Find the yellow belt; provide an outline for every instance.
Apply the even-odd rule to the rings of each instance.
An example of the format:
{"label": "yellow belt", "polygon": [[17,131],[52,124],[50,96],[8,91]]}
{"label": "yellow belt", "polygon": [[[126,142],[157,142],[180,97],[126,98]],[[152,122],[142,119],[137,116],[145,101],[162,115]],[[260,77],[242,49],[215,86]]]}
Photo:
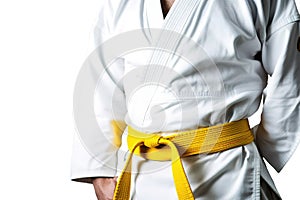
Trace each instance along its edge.
{"label": "yellow belt", "polygon": [[203,153],[215,153],[251,143],[254,139],[249,127],[247,118],[242,120],[205,128],[201,128],[194,130],[183,131],[168,133],[161,133],[147,134],[138,131],[129,126],[128,129],[128,145],[130,152],[130,154],[127,160],[124,168],[119,178],[114,195],[114,200],[129,200],[130,196],[131,172],[131,163],[133,154],[139,155],[147,159],[156,160],[172,160],[172,167],[173,177],[177,193],[180,200],[193,200],[194,197],[181,162],[180,157],[186,157],[192,155]]}

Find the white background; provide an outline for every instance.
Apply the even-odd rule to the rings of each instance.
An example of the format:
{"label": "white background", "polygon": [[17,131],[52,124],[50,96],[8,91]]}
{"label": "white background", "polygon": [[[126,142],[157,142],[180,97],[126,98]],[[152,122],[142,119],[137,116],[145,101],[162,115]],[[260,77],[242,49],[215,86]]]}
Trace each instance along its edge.
{"label": "white background", "polygon": [[[38,200],[70,200],[96,199],[91,185],[70,182],[70,161],[73,135],[75,131],[72,112],[72,96],[75,80],[81,65],[91,49],[93,27],[96,21],[101,0],[53,0],[49,1],[35,0],[12,0],[0,2],[0,132],[1,136],[0,143],[0,199],[7,200],[25,199]],[[272,175],[283,198],[287,200],[297,199],[299,195],[300,161],[300,147],[288,164],[279,175],[271,170]],[[253,119],[258,121],[258,115]]]}

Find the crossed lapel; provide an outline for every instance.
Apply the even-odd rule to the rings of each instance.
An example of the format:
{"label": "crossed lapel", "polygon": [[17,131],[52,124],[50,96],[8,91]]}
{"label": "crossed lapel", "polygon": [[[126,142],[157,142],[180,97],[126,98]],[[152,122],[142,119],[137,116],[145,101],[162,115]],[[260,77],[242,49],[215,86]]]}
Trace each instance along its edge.
{"label": "crossed lapel", "polygon": [[[149,17],[153,16],[154,14],[159,15],[160,21],[155,24],[152,20],[152,24],[157,26],[153,26],[157,28],[159,24],[161,25],[159,33],[155,30],[155,34],[152,34],[150,29],[149,34],[153,44],[154,49],[152,54],[149,58],[148,62],[145,64],[151,65],[155,65],[166,66],[171,55],[162,54],[162,50],[167,50],[175,53],[178,46],[188,27],[189,21],[192,20],[195,10],[201,2],[200,0],[175,0],[167,15],[165,19],[163,19],[162,8],[161,10],[160,0],[147,0],[148,6],[150,2],[155,4],[152,9],[151,15],[149,10]],[[154,19],[159,19],[156,15]],[[146,73],[146,78],[150,75]],[[161,70],[163,70],[163,66]]]}

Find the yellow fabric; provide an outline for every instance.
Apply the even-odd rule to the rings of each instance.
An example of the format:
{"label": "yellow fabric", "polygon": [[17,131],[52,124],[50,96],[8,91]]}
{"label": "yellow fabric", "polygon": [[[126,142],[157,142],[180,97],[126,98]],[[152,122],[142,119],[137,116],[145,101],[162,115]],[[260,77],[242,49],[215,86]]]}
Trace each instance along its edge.
{"label": "yellow fabric", "polygon": [[130,196],[131,168],[131,161],[134,153],[147,159],[156,160],[172,160],[172,169],[174,181],[178,197],[181,200],[193,200],[194,197],[181,162],[180,157],[184,157],[202,153],[215,153],[251,143],[254,139],[249,127],[248,120],[244,119],[239,121],[224,124],[205,128],[201,128],[194,130],[148,134],[136,130],[129,126],[128,129],[128,146],[131,153],[130,154],[127,160],[124,168],[119,178],[114,195],[114,200],[129,200]]}
{"label": "yellow fabric", "polygon": [[121,145],[121,136],[126,127],[126,123],[123,121],[118,120],[115,120],[111,121],[111,124],[114,136],[114,140],[113,142],[116,147],[120,147]]}

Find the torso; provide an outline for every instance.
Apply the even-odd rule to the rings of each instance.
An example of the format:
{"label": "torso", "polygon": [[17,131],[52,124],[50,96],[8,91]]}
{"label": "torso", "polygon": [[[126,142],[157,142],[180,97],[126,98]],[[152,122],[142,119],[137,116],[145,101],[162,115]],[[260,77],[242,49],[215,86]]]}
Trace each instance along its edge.
{"label": "torso", "polygon": [[168,13],[168,12],[172,6],[175,0],[161,0],[161,4],[163,15],[165,18],[166,16]]}

